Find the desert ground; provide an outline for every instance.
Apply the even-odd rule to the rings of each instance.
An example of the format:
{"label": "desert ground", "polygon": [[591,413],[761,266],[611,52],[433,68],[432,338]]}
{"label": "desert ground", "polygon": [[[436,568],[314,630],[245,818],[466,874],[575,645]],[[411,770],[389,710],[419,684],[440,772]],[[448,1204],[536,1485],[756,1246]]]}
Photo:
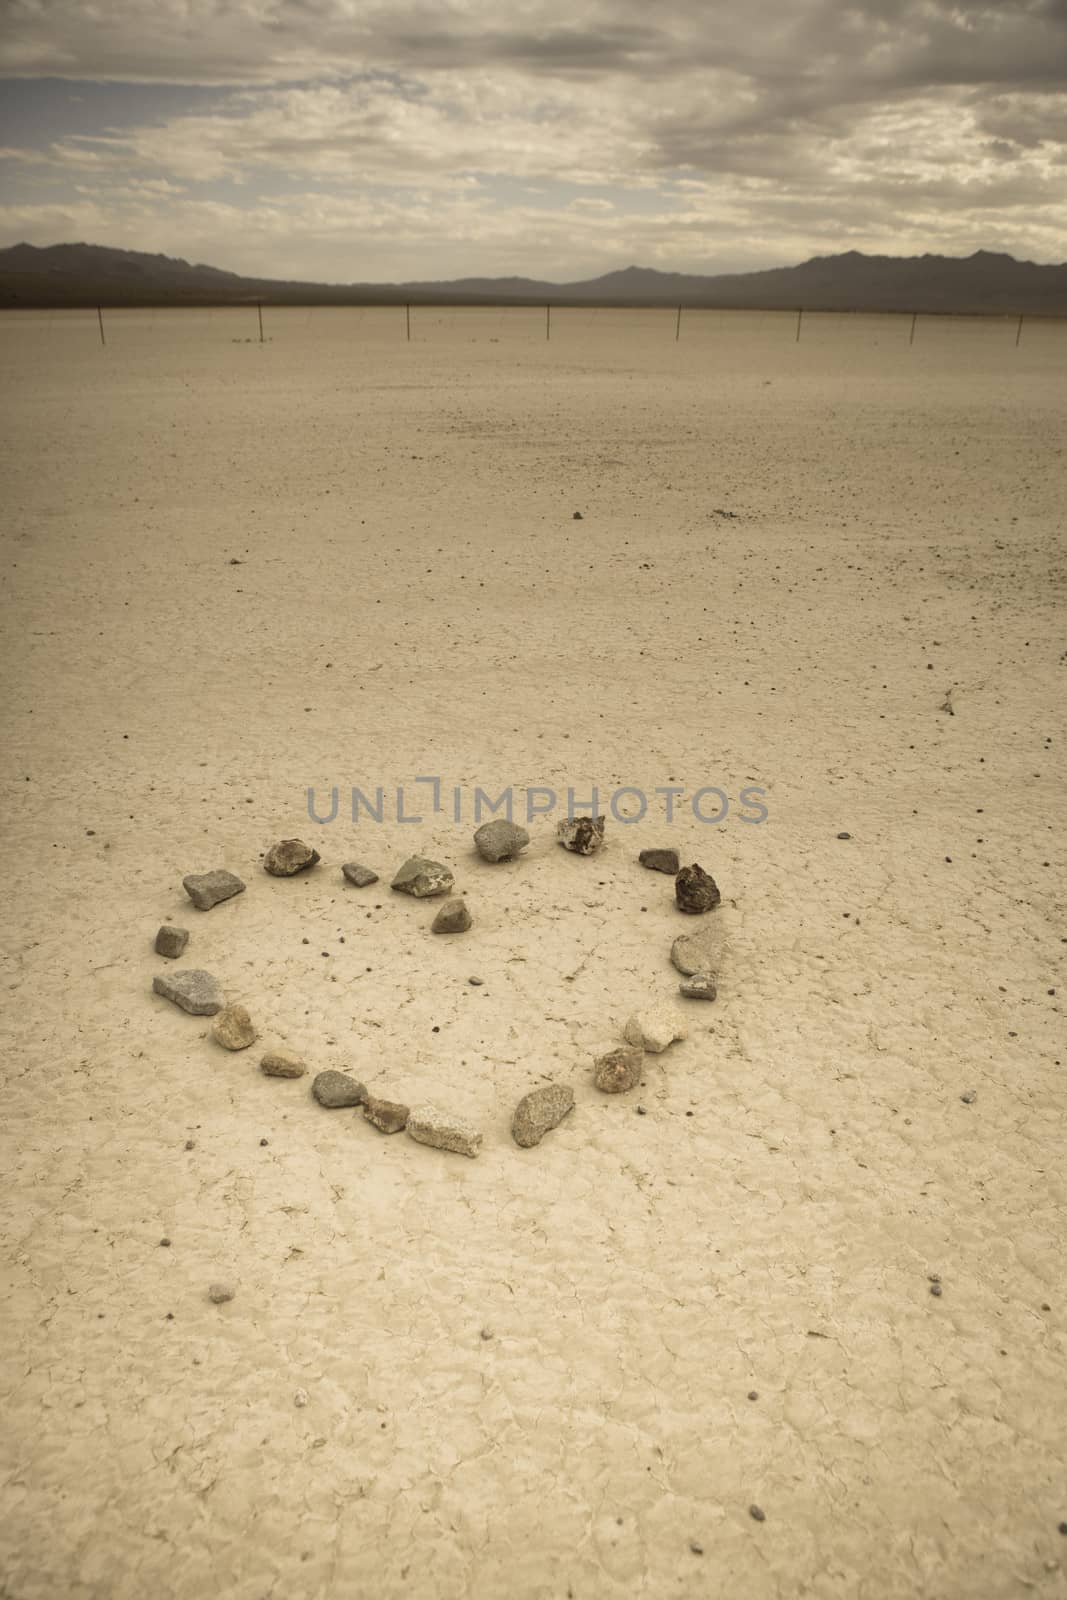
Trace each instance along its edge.
{"label": "desert ground", "polygon": [[[460,1600],[618,1600],[651,1597],[979,1600],[1067,1594],[1067,1304],[1063,865],[1067,326],[955,319],[846,317],[732,314],[658,312],[557,311],[470,311],[402,309],[265,311],[262,343],[254,310],[103,313],[40,313],[2,317],[5,931],[0,1490],[0,1595],[6,1600]],[[313,1073],[347,1068],[378,1094],[472,1118],[484,1136],[476,1159],[429,1148],[312,1100]],[[204,967],[253,1015],[258,1043],[235,1054],[151,988],[167,965]],[[687,1029],[628,1095],[597,1092],[591,1062],[646,1005],[667,1008]],[[529,788],[555,788],[562,809],[533,819],[521,857],[489,866],[472,849],[474,791],[510,788],[522,822]],[[435,904],[390,892],[392,873],[413,852],[450,864],[474,918],[464,935],[431,935]],[[638,866],[638,850],[659,844],[715,874],[723,905],[703,919],[676,910],[671,879]],[[723,943],[715,1003],[681,999],[671,940],[713,920]],[[549,1080],[573,1085],[576,1109],[534,1149],[511,1141],[515,1102]],[[558,848],[554,822],[595,787],[608,818],[603,851],[585,859]],[[241,875],[247,891],[203,914],[184,895],[182,876],[218,866]],[[314,871],[278,880],[261,870],[270,845],[296,835],[322,853]],[[301,1053],[307,1077],[266,1078],[259,1056],[277,1044]],[[165,920],[191,930],[179,964],[152,949]],[[696,790],[721,788],[730,806],[718,823],[693,814]],[[765,821],[744,820],[743,787],[762,789]],[[381,875],[358,890],[339,871],[354,859]],[[383,787],[381,822],[349,802]]]}

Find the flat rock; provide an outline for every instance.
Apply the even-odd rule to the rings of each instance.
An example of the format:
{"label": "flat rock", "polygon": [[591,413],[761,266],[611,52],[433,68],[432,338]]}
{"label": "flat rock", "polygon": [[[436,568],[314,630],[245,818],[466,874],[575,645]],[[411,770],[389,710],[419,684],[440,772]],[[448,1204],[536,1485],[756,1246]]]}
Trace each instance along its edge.
{"label": "flat rock", "polygon": [[395,874],[391,887],[395,890],[421,899],[450,893],[455,884],[453,874],[447,866],[427,858],[416,856],[408,859]]}
{"label": "flat rock", "polygon": [[154,949],[157,954],[172,959],[179,957],[184,951],[189,939],[189,931],[170,924],[165,924],[160,926],[155,939]]}
{"label": "flat rock", "polygon": [[714,975],[707,973],[698,973],[684,979],[679,986],[679,993],[686,998],[707,1001],[714,1001],[717,997],[717,987]]}
{"label": "flat rock", "polygon": [[200,969],[177,969],[157,974],[153,980],[153,991],[171,1001],[187,1012],[194,1015],[216,1015],[226,1002],[218,981],[212,974]]}
{"label": "flat rock", "polygon": [[407,1125],[410,1113],[407,1105],[391,1101],[368,1094],[364,1103],[363,1112],[365,1119],[381,1132],[391,1134],[403,1131]]}
{"label": "flat rock", "polygon": [[264,859],[264,871],[273,876],[292,876],[302,871],[310,869],[320,861],[320,854],[300,839],[283,839],[271,847]]}
{"label": "flat rock", "polygon": [[346,880],[357,887],[365,887],[379,881],[379,875],[367,867],[358,863],[351,862],[343,864],[341,870]]}
{"label": "flat rock", "polygon": [[367,1090],[363,1084],[346,1073],[331,1069],[320,1072],[314,1078],[311,1087],[312,1094],[319,1103],[328,1109],[340,1109],[364,1104],[367,1098]]}
{"label": "flat rock", "polygon": [[698,863],[679,869],[675,881],[675,895],[679,909],[689,914],[701,914],[709,911],[720,905],[721,897],[719,889],[712,876],[704,871]]}
{"label": "flat rock", "polygon": [[555,1083],[534,1089],[520,1100],[513,1115],[511,1130],[515,1143],[524,1149],[537,1146],[547,1132],[557,1127],[574,1106],[574,1093],[571,1086]]}
{"label": "flat rock", "polygon": [[206,873],[186,875],[182,880],[184,888],[197,910],[205,911],[245,890],[246,885],[237,876],[224,869],[214,869]]}
{"label": "flat rock", "polygon": [[265,1075],[286,1078],[298,1078],[306,1073],[306,1065],[299,1055],[287,1049],[279,1048],[263,1054],[260,1063],[261,1070]]}
{"label": "flat rock", "polygon": [[458,896],[445,901],[438,911],[431,926],[431,932],[438,934],[446,934],[466,931],[472,926],[472,917],[465,901]]}
{"label": "flat rock", "polygon": [[487,862],[494,863],[515,857],[530,841],[529,833],[521,826],[505,819],[496,819],[480,826],[473,835],[476,850]]}
{"label": "flat rock", "polygon": [[237,1051],[247,1048],[255,1041],[256,1032],[248,1011],[242,1004],[232,1003],[223,1008],[217,1015],[212,1025],[212,1035],[218,1043],[228,1050]]}
{"label": "flat rock", "polygon": [[710,923],[700,928],[698,932],[680,935],[673,941],[670,959],[677,970],[684,976],[717,973],[721,966],[724,940],[722,926],[717,918]]}
{"label": "flat rock", "polygon": [[666,1012],[651,1009],[634,1013],[628,1020],[624,1029],[624,1038],[631,1044],[651,1053],[662,1053],[671,1043],[687,1038],[687,1030]]}
{"label": "flat rock", "polygon": [[557,838],[559,843],[570,852],[587,856],[596,852],[603,843],[604,838],[606,818],[602,815],[596,818],[584,817],[573,817],[561,819],[557,825]]}
{"label": "flat rock", "polygon": [[639,851],[639,863],[645,868],[670,875],[676,875],[679,870],[679,857],[677,849],[671,848],[652,848]]}
{"label": "flat rock", "polygon": [[473,1157],[477,1156],[482,1142],[482,1134],[466,1119],[433,1105],[423,1105],[410,1111],[407,1123],[407,1132],[415,1141],[437,1148]]}
{"label": "flat rock", "polygon": [[640,1081],[644,1067],[644,1051],[640,1048],[629,1045],[616,1048],[596,1058],[594,1062],[594,1082],[596,1087],[606,1093],[622,1093],[633,1089]]}

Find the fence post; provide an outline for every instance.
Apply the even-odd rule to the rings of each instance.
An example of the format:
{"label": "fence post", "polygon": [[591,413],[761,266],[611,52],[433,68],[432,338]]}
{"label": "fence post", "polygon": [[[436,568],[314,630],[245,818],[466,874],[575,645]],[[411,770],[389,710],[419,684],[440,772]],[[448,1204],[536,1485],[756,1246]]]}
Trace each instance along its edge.
{"label": "fence post", "polygon": [[98,305],[98,320],[101,344],[106,346],[106,341],[104,331],[104,327],[102,317],[102,310]]}

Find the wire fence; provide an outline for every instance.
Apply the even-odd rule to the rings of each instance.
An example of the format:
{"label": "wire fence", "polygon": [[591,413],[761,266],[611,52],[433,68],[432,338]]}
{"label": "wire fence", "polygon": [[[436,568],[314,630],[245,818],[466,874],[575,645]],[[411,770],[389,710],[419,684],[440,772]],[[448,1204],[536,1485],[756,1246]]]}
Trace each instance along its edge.
{"label": "wire fence", "polygon": [[804,309],[746,310],[673,307],[441,305],[283,306],[256,303],[210,307],[6,309],[0,315],[0,337],[88,340],[103,347],[146,346],[156,340],[189,339],[247,344],[484,345],[545,345],[579,350],[597,345],[700,348],[745,339],[775,344],[857,348],[877,346],[912,349],[966,345],[1002,349],[1019,348],[1037,342],[1067,343],[1067,317],[919,312],[829,312]]}

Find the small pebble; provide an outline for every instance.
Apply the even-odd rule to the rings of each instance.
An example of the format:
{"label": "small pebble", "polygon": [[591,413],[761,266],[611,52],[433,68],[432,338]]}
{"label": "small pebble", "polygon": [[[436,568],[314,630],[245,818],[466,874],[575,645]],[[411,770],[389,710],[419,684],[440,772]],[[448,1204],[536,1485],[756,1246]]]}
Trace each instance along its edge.
{"label": "small pebble", "polygon": [[306,1407],[309,1401],[309,1395],[305,1388],[299,1388],[294,1395],[294,1405],[299,1408]]}
{"label": "small pebble", "polygon": [[185,1150],[188,1151],[195,1148],[195,1140],[190,1138],[185,1141]]}
{"label": "small pebble", "polygon": [[703,1555],[704,1552],[703,1547],[700,1543],[694,1540],[689,1540],[689,1548],[692,1553],[696,1555]]}
{"label": "small pebble", "polygon": [[480,1338],[484,1341],[489,1341],[493,1339],[494,1335],[492,1329],[488,1327],[483,1327],[480,1332]]}
{"label": "small pebble", "polygon": [[232,1286],[222,1283],[212,1283],[207,1290],[208,1298],[215,1304],[221,1304],[231,1301],[234,1297],[235,1291]]}
{"label": "small pebble", "polygon": [[930,1294],[935,1297],[941,1297],[943,1292],[941,1284],[938,1282],[933,1282],[930,1287]]}
{"label": "small pebble", "polygon": [[479,987],[484,985],[484,980],[479,977],[472,976],[468,978],[468,983],[472,986]]}
{"label": "small pebble", "polygon": [[268,1139],[264,1137],[265,1138],[261,1138],[259,1142],[261,1147],[266,1147],[269,1143]]}
{"label": "small pebble", "polygon": [[754,1391],[749,1391],[747,1397],[749,1401],[754,1401],[758,1400],[759,1396],[757,1391],[753,1390]]}
{"label": "small pebble", "polygon": [[170,1247],[171,1241],[169,1237],[164,1237],[159,1240],[160,1247]]}
{"label": "small pebble", "polygon": [[970,1089],[961,1094],[960,1098],[963,1103],[968,1104],[973,1104],[976,1100],[978,1092],[974,1089]]}
{"label": "small pebble", "polygon": [[749,1513],[752,1518],[758,1522],[763,1522],[766,1520],[764,1511],[758,1505],[754,1504],[749,1507]]}
{"label": "small pebble", "polygon": [[846,841],[851,839],[852,835],[848,832],[839,832],[836,836],[838,840]]}

